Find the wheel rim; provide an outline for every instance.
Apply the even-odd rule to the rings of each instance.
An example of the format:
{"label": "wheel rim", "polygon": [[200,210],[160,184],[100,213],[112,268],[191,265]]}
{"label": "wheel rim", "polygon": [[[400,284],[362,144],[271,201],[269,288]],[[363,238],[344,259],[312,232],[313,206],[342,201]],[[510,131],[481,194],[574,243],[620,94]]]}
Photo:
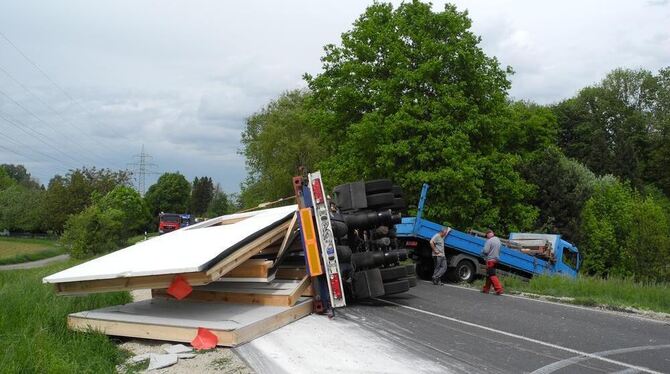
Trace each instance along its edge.
{"label": "wheel rim", "polygon": [[462,280],[468,280],[471,276],[471,271],[469,267],[467,266],[460,266],[459,269],[459,278]]}

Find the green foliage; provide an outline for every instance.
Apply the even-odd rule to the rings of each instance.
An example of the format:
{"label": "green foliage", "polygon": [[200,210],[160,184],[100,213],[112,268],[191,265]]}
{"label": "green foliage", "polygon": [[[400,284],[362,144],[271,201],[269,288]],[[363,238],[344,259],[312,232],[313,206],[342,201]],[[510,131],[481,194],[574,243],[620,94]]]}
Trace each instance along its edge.
{"label": "green foliage", "polygon": [[65,226],[65,230],[61,238],[62,243],[69,249],[73,258],[84,258],[115,250],[122,246],[130,235],[124,223],[125,213],[121,210],[110,208],[103,210],[97,205],[92,205],[80,213],[72,216],[68,220]]}
{"label": "green foliage", "polygon": [[320,140],[317,128],[319,113],[307,105],[309,94],[298,89],[284,93],[261,110],[248,118],[241,140],[243,147],[241,153],[246,157],[246,164],[249,175],[243,184],[240,199],[243,207],[251,207],[262,203],[293,195],[292,177],[299,174],[298,169],[302,165],[308,170],[315,170],[316,163],[325,157],[325,145]]}
{"label": "green foliage", "polygon": [[122,223],[127,230],[132,233],[140,231],[146,228],[151,219],[147,205],[138,192],[132,188],[127,186],[117,186],[111,191],[99,200],[97,204],[102,211],[110,209],[116,209],[123,212],[123,216]]}
{"label": "green foliage", "polygon": [[188,201],[190,194],[190,184],[182,174],[176,172],[174,173],[165,173],[159,177],[158,181],[154,185],[150,186],[146,193],[145,197],[149,210],[153,217],[157,217],[160,212],[183,213],[187,212],[188,206]]}
{"label": "green foliage", "polygon": [[210,218],[232,213],[234,208],[233,204],[228,195],[221,189],[220,185],[217,184],[213,193],[213,197],[207,209],[206,216]]}
{"label": "green foliage", "polygon": [[4,167],[0,167],[0,190],[3,190],[15,184],[16,182],[7,172]]}
{"label": "green foliage", "polygon": [[45,192],[39,189],[30,189],[18,184],[13,184],[12,186],[0,191],[0,231],[6,229],[12,232],[39,232],[44,231],[45,227],[43,209],[45,196]]}
{"label": "green foliage", "polygon": [[46,224],[47,228],[56,232],[62,232],[64,226],[70,215],[79,213],[93,202],[93,196],[103,196],[119,185],[127,185],[129,181],[129,174],[125,171],[113,171],[108,169],[82,168],[70,172],[64,176],[57,175],[52,178],[47,189],[44,210]]}
{"label": "green foliage", "polygon": [[605,177],[597,183],[592,196],[585,204],[582,214],[582,242],[580,248],[584,257],[583,270],[590,274],[624,276],[633,276],[637,279],[646,280],[670,280],[670,274],[667,265],[670,260],[670,246],[667,239],[670,234],[670,224],[667,198],[650,195],[643,195],[631,188],[628,184],[620,182],[612,177]]}
{"label": "green foliage", "polygon": [[67,328],[67,314],[131,302],[128,292],[96,294],[76,297],[62,297],[55,294],[52,286],[41,282],[43,277],[78,264],[75,260],[69,262],[37,269],[0,272],[0,332],[0,344],[2,351],[0,358],[0,368],[3,373],[110,373],[115,372],[115,366],[123,362],[126,357],[109,338],[99,333],[89,333],[75,332]]}
{"label": "green foliage", "polygon": [[[0,167],[3,171],[0,174],[4,173],[18,183],[24,187],[34,189],[40,188],[39,184],[31,175],[23,165],[6,164],[2,164]],[[0,182],[0,189],[2,189],[2,182]]]}
{"label": "green foliage", "polygon": [[[355,180],[388,177],[401,185],[409,196],[417,196],[422,182],[431,183],[431,199],[427,213],[429,217],[461,227],[492,227],[502,231],[526,229],[531,226],[537,215],[536,209],[525,202],[534,193],[534,187],[523,180],[517,170],[522,153],[551,137],[551,128],[538,132],[532,132],[532,125],[540,126],[552,118],[551,113],[520,103],[508,109],[506,92],[510,85],[506,70],[502,69],[496,59],[486,56],[479,46],[480,38],[469,31],[471,22],[467,15],[449,4],[441,12],[432,12],[431,5],[415,2],[401,4],[396,10],[389,4],[374,4],[355,22],[353,28],[342,35],[342,45],[326,45],[322,73],[315,77],[305,76],[313,95],[311,103],[324,113],[319,122],[323,144],[329,147],[329,157],[318,165],[332,184]],[[511,113],[524,121],[509,133],[506,117]]]}
{"label": "green foliage", "polygon": [[566,158],[558,148],[548,147],[544,151],[536,152],[524,161],[523,176],[529,182],[537,186],[537,193],[532,202],[541,211],[535,226],[539,231],[550,233],[561,233],[566,240],[574,241],[578,239],[580,227],[580,217],[582,209],[586,201],[591,195],[596,183],[596,176],[585,166],[571,159]]}
{"label": "green foliage", "polygon": [[214,185],[212,179],[209,177],[203,177],[201,178],[195,177],[192,188],[189,204],[191,214],[198,216],[203,216],[206,212],[214,195]]}

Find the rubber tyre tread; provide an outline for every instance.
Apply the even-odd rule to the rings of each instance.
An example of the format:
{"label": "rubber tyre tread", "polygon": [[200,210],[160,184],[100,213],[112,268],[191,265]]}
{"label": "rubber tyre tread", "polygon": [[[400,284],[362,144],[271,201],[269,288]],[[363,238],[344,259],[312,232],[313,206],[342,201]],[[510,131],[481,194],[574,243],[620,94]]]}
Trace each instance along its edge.
{"label": "rubber tyre tread", "polygon": [[342,238],[348,234],[348,227],[345,222],[337,220],[332,220],[331,218],[331,223],[333,231],[333,235],[338,239]]}
{"label": "rubber tyre tread", "polygon": [[392,281],[401,278],[407,277],[407,269],[403,266],[394,266],[396,267],[385,268],[381,268],[380,271],[382,276],[382,280],[385,282]]}
{"label": "rubber tyre tread", "polygon": [[367,298],[383,296],[385,292],[384,285],[381,279],[381,276],[378,269],[364,270],[366,271],[355,272],[353,275],[352,289],[355,298],[360,299],[367,299]]}
{"label": "rubber tyre tread", "polygon": [[358,252],[351,255],[351,264],[357,268],[372,267],[375,263],[375,259],[372,252]]}
{"label": "rubber tyre tread", "polygon": [[408,264],[410,265],[405,265],[408,276],[416,276],[416,264]]}
{"label": "rubber tyre tread", "polygon": [[390,206],[394,204],[394,195],[390,192],[381,193],[373,194],[367,196],[367,203],[369,207],[383,207]]}
{"label": "rubber tyre tread", "polygon": [[384,291],[386,296],[405,292],[409,291],[410,285],[407,279],[398,280],[384,283]]}
{"label": "rubber tyre tread", "polygon": [[395,197],[394,196],[393,203],[390,207],[391,210],[396,211],[403,211],[407,209],[407,205],[404,199]]}
{"label": "rubber tyre tread", "polygon": [[367,195],[374,194],[382,192],[388,192],[392,191],[393,183],[388,179],[379,179],[377,180],[365,181],[365,190]]}
{"label": "rubber tyre tread", "polygon": [[394,194],[394,197],[398,198],[402,198],[405,196],[401,187],[397,185],[393,185],[391,192]]}
{"label": "rubber tyre tread", "polygon": [[405,278],[400,278],[403,279],[404,279],[408,281],[410,288],[418,286],[417,285],[417,277],[415,276],[409,276]]}
{"label": "rubber tyre tread", "polygon": [[351,261],[352,253],[352,252],[349,246],[343,245],[337,245],[336,248],[338,258],[338,262],[343,263],[347,263]]}

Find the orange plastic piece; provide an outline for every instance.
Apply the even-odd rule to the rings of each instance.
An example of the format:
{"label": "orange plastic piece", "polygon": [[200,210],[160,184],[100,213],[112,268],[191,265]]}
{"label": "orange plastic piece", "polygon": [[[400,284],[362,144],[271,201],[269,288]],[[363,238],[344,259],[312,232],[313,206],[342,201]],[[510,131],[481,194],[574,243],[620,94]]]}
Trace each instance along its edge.
{"label": "orange plastic piece", "polygon": [[209,330],[205,328],[200,327],[195,338],[191,341],[191,345],[197,350],[204,350],[211,349],[216,347],[218,342],[218,337]]}
{"label": "orange plastic piece", "polygon": [[179,300],[180,300],[186,297],[191,293],[193,289],[185,278],[179,275],[175,276],[175,277],[167,290],[167,293],[172,296]]}
{"label": "orange plastic piece", "polygon": [[321,264],[321,259],[316,234],[312,217],[311,208],[304,208],[299,210],[300,217],[301,229],[308,264],[310,276],[313,277],[323,274],[323,270]]}

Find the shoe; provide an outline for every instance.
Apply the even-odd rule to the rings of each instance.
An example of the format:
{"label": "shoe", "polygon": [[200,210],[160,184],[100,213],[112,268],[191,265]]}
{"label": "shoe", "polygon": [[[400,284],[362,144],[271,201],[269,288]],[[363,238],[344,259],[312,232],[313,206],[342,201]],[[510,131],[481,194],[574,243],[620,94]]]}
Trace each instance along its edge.
{"label": "shoe", "polygon": [[481,293],[488,294],[489,292],[489,290],[483,290],[482,288]]}
{"label": "shoe", "polygon": [[432,278],[432,282],[434,285],[438,285],[438,281],[439,282],[437,278]]}
{"label": "shoe", "polygon": [[503,291],[502,290],[500,291],[496,291],[495,294],[499,296],[502,295],[503,295]]}

